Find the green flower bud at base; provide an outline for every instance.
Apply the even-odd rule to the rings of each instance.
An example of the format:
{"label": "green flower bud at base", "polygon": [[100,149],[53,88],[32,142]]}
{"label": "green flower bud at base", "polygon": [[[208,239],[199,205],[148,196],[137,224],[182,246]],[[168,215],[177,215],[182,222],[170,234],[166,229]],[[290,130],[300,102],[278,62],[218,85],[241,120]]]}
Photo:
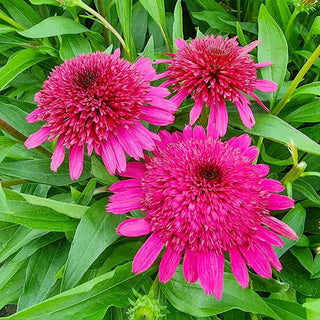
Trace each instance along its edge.
{"label": "green flower bud at base", "polygon": [[128,309],[129,320],[157,320],[164,316],[160,313],[165,309],[165,307],[160,305],[158,300],[154,298],[154,294],[151,292],[147,295],[140,295],[138,292],[134,291],[134,293],[138,299],[135,301],[130,301],[131,305],[132,303],[132,308]]}

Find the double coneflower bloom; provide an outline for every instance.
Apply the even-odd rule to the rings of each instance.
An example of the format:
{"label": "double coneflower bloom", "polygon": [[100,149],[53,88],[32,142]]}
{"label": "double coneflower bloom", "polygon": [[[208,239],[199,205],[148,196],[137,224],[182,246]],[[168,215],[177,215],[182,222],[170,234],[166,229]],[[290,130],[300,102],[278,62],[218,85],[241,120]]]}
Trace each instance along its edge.
{"label": "double coneflower bloom", "polygon": [[[247,134],[223,142],[218,138],[226,133],[228,122],[226,100],[235,104],[246,127],[250,128],[255,124],[248,95],[265,108],[254,92],[255,89],[269,92],[277,90],[277,85],[271,81],[257,79],[257,69],[272,64],[268,62],[255,64],[248,53],[260,43],[256,41],[245,47],[240,47],[235,39],[207,36],[187,43],[183,40],[177,40],[178,51],[171,59],[156,61],[168,63],[168,71],[161,75],[155,73],[150,60],[142,57],[134,65],[121,58],[118,49],[113,55],[102,53],[83,55],[65,62],[54,70],[35,99],[39,107],[27,117],[28,122],[45,121],[43,127],[26,141],[27,148],[36,147],[45,141],[57,138],[57,144],[53,154],[51,168],[56,171],[65,158],[65,149],[69,149],[69,162],[71,179],[77,179],[81,175],[85,145],[89,156],[93,150],[101,157],[108,171],[129,178],[116,183],[109,188],[113,192],[106,210],[118,214],[123,214],[139,208],[146,217],[128,219],[119,225],[117,232],[122,236],[135,237],[151,234],[134,258],[132,272],[139,273],[145,271],[152,265],[165,247],[159,269],[159,281],[166,282],[172,278],[182,258],[185,279],[192,283],[198,280],[206,293],[220,299],[222,295],[225,257],[230,259],[232,270],[236,279],[243,288],[249,285],[248,266],[264,278],[272,277],[272,266],[280,272],[281,266],[272,246],[282,246],[283,242],[279,235],[297,240],[295,232],[282,222],[271,215],[272,210],[285,210],[294,207],[294,201],[286,196],[277,194],[284,190],[280,182],[267,178],[269,167],[263,164],[254,164],[258,151]],[[157,135],[144,127],[140,121],[144,120],[154,125],[163,126],[174,122],[173,114],[188,95],[196,101],[190,113],[190,125],[194,124],[199,117],[204,106],[210,108],[207,132],[202,126],[186,126],[183,133],[162,131]],[[159,87],[152,87],[149,82],[166,76],[167,80]],[[166,86],[172,87],[175,94],[168,100],[164,99],[170,94]],[[125,152],[136,160],[127,164]],[[152,151],[153,156],[144,155],[143,150]]]}

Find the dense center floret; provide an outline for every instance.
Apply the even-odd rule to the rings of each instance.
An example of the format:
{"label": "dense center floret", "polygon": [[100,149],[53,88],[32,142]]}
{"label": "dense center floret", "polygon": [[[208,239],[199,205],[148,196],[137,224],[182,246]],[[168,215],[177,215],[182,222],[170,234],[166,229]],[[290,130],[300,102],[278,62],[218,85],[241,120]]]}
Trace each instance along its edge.
{"label": "dense center floret", "polygon": [[208,37],[195,39],[175,54],[168,67],[168,74],[169,82],[176,85],[176,90],[182,89],[187,91],[195,99],[200,96],[206,102],[211,103],[211,98],[219,102],[221,98],[227,99],[233,102],[234,97],[238,96],[238,90],[248,94],[254,91],[257,78],[257,72],[253,61],[248,53],[243,51],[234,38],[230,39],[222,39],[221,35],[216,38],[212,37]]}
{"label": "dense center floret", "polygon": [[262,179],[249,159],[241,154],[239,149],[231,147],[226,143],[209,139],[207,140],[193,140],[169,145],[166,149],[153,157],[147,165],[147,170],[145,176],[142,180],[142,188],[145,194],[142,211],[148,212],[146,220],[150,222],[151,228],[165,242],[177,251],[183,250],[186,246],[196,252],[207,252],[211,250],[216,250],[221,253],[228,250],[234,246],[248,245],[251,241],[261,223],[262,216],[269,213],[265,208],[267,203],[267,192],[263,191],[260,185]]}
{"label": "dense center floret", "polygon": [[40,109],[44,110],[43,120],[48,122],[47,126],[51,128],[51,139],[60,134],[64,135],[63,144],[68,147],[75,143],[79,145],[94,141],[98,143],[106,137],[108,133],[113,132],[117,126],[131,125],[139,118],[142,106],[148,102],[147,96],[150,86],[148,82],[131,63],[125,60],[111,55],[100,53],[82,55],[68,61],[57,67],[45,82],[43,88],[38,97]]}

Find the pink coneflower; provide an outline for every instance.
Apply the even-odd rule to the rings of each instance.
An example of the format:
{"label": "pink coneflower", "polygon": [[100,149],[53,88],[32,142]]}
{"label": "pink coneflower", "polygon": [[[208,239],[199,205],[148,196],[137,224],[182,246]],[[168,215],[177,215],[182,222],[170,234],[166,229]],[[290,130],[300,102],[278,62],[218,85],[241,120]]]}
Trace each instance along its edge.
{"label": "pink coneflower", "polygon": [[284,188],[279,181],[266,178],[270,168],[263,164],[252,164],[258,153],[256,146],[250,146],[251,140],[248,134],[233,138],[225,143],[206,135],[203,127],[197,126],[193,130],[188,125],[183,132],[170,134],[164,130],[160,132],[161,141],[157,142],[157,147],[152,158],[148,158],[146,163],[133,162],[128,164],[127,171],[122,175],[132,178],[115,183],[110,189],[114,194],[110,198],[107,210],[116,214],[122,214],[135,209],[140,209],[147,214],[145,218],[135,218],[127,220],[119,225],[117,232],[124,236],[133,237],[152,234],[136,254],[133,263],[133,273],[140,273],[149,268],[159,255],[165,244],[166,248],[159,267],[159,281],[166,283],[173,276],[184,251],[183,269],[186,280],[192,283],[198,279],[206,294],[215,295],[218,300],[222,297],[224,262],[224,253],[228,251],[234,276],[243,288],[248,286],[249,278],[246,264],[262,277],[268,278],[272,276],[271,266],[280,271],[281,265],[271,245],[282,247],[283,243],[278,234],[297,241],[296,233],[283,222],[270,215],[270,210],[283,210],[294,207],[294,201],[287,196],[275,194],[281,192]]}
{"label": "pink coneflower", "polygon": [[162,126],[174,122],[173,112],[177,109],[174,104],[164,98],[170,94],[166,88],[157,88],[150,85],[150,81],[159,79],[149,59],[142,57],[133,65],[120,57],[120,50],[118,49],[112,54],[98,52],[86,55],[81,55],[65,62],[54,69],[48,79],[44,82],[43,89],[35,95],[35,100],[38,104],[38,108],[27,116],[27,122],[45,121],[46,122],[39,131],[31,135],[24,144],[28,148],[37,147],[47,139],[51,141],[57,137],[57,145],[52,157],[51,168],[55,172],[65,159],[65,148],[70,149],[69,160],[70,175],[73,180],[80,178],[83,167],[84,148],[86,144],[89,157],[93,150],[101,157],[109,173],[121,172],[126,169],[126,159],[125,152],[137,160],[143,156],[143,149],[151,151],[154,147],[154,139],[158,138],[156,134],[149,131],[141,124],[140,120],[144,120],[152,124]]}
{"label": "pink coneflower", "polygon": [[272,81],[257,79],[257,69],[271,65],[271,62],[255,63],[248,53],[261,43],[259,41],[255,41],[244,47],[240,47],[235,37],[230,39],[224,39],[220,36],[214,37],[213,35],[192,40],[189,44],[180,38],[176,42],[179,51],[173,55],[172,59],[159,60],[154,63],[168,63],[168,70],[164,74],[168,79],[162,86],[173,86],[174,91],[177,93],[171,100],[179,106],[185,98],[190,95],[195,102],[195,104],[190,113],[190,124],[193,125],[200,116],[204,103],[206,107],[211,107],[208,122],[208,132],[217,132],[219,136],[224,136],[227,130],[228,118],[225,99],[235,104],[239,112],[241,120],[247,128],[252,128],[255,123],[253,114],[249,106],[251,101],[244,94],[249,95],[259,103],[264,109],[268,110],[255,94],[253,90],[257,89],[267,92],[272,92],[277,90],[277,84]]}

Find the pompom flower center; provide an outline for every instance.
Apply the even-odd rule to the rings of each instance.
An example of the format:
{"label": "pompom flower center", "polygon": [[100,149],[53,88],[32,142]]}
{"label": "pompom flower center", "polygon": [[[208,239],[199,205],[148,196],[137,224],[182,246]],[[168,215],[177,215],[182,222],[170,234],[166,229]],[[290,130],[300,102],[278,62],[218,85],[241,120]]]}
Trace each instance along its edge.
{"label": "pompom flower center", "polygon": [[[262,179],[250,159],[242,154],[239,148],[230,147],[227,142],[216,141],[210,138],[206,140],[193,140],[168,145],[168,147],[155,155],[146,166],[147,170],[142,181],[142,188],[145,193],[142,210],[147,213],[146,219],[150,224],[152,230],[169,246],[179,252],[187,247],[194,252],[208,252],[214,250],[222,254],[236,246],[249,245],[256,234],[264,215],[268,215],[270,211],[266,210],[268,194],[262,188],[260,184]],[[239,212],[246,212],[240,215]]]}
{"label": "pompom flower center", "polygon": [[46,127],[51,128],[49,140],[53,140],[58,134],[63,134],[62,144],[68,148],[73,145],[82,145],[93,143],[96,148],[107,136],[109,132],[114,132],[118,126],[132,125],[133,122],[138,120],[141,113],[141,107],[150,101],[146,96],[149,92],[149,83],[139,71],[129,62],[116,56],[97,52],[99,53],[84,55],[67,61],[56,68],[45,82],[43,88],[38,97],[39,103],[38,107],[44,111],[41,120],[47,121]]}

